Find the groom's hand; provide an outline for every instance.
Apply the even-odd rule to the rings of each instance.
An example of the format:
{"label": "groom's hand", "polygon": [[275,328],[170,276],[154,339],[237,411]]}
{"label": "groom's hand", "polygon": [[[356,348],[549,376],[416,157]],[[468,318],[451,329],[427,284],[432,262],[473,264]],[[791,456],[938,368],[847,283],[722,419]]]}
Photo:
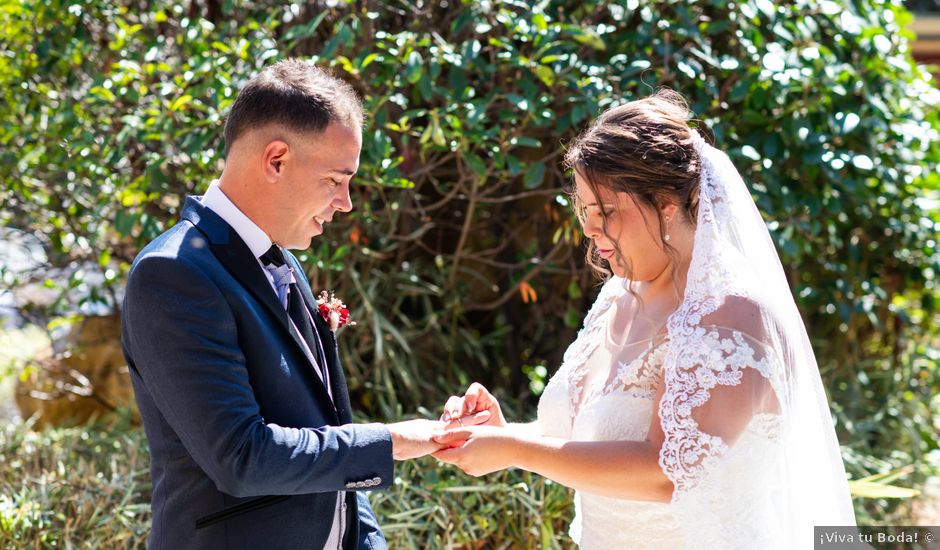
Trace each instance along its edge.
{"label": "groom's hand", "polygon": [[390,424],[386,425],[390,432],[392,439],[392,454],[394,460],[406,460],[421,457],[432,453],[444,447],[444,445],[433,440],[432,438],[441,434],[443,430],[443,422],[418,419]]}
{"label": "groom's hand", "polygon": [[467,427],[475,425],[485,425],[502,427],[507,426],[497,399],[481,384],[473,382],[462,397],[451,396],[446,403],[440,420],[445,423],[447,429]]}

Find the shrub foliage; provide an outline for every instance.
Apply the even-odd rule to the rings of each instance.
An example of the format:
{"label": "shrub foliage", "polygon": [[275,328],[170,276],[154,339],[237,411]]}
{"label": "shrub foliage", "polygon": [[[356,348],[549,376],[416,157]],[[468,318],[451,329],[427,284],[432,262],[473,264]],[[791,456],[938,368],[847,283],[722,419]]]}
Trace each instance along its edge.
{"label": "shrub foliage", "polygon": [[[937,460],[937,327],[939,202],[937,93],[927,72],[909,58],[909,13],[896,2],[878,0],[828,1],[668,1],[340,2],[313,3],[30,0],[0,7],[0,82],[0,222],[44,236],[53,265],[86,264],[67,284],[80,287],[83,275],[100,270],[101,280],[83,299],[113,304],[136,250],[176,220],[184,195],[198,193],[221,171],[224,114],[244,80],[275,59],[296,55],[330,67],[359,90],[369,115],[351,214],[337,220],[303,257],[315,288],[332,288],[349,303],[359,324],[341,339],[352,392],[362,411],[385,419],[439,403],[473,379],[498,387],[510,410],[529,411],[595,294],[596,282],[584,268],[581,234],[569,207],[559,160],[565,144],[605,107],[669,86],[685,94],[701,125],[738,165],[767,221],[811,335],[831,396],[850,471],[856,478],[913,463],[919,480]],[[870,500],[859,512],[885,518],[899,510],[887,500]],[[16,285],[31,276],[3,271],[5,282]]]}

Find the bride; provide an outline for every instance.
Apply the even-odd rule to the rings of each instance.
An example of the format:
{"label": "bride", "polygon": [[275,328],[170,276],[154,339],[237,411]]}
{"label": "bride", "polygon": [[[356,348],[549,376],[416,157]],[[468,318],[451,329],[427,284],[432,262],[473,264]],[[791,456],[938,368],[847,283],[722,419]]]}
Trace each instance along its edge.
{"label": "bride", "polygon": [[574,171],[574,200],[588,245],[588,262],[597,273],[609,277],[540,400],[536,423],[507,424],[496,399],[483,386],[473,383],[463,396],[448,399],[442,418],[450,429],[436,440],[450,447],[434,455],[474,476],[513,466],[532,471],[575,489],[576,515],[569,534],[583,548],[811,548],[814,525],[855,525],[855,521],[838,444],[812,349],[768,232],[743,181],[727,156],[709,145],[686,123],[690,115],[680,95],[665,89],[652,96],[609,109],[568,149],[565,164]]}

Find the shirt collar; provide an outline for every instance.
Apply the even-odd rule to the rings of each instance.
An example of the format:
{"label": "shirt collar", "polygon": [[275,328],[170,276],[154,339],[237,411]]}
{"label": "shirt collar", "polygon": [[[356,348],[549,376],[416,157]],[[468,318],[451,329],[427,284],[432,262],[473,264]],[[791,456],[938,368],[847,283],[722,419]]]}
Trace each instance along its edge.
{"label": "shirt collar", "polygon": [[201,200],[202,204],[221,217],[225,222],[229,224],[232,228],[246,244],[257,259],[272,246],[272,241],[264,231],[239,209],[220,188],[217,180],[213,180]]}

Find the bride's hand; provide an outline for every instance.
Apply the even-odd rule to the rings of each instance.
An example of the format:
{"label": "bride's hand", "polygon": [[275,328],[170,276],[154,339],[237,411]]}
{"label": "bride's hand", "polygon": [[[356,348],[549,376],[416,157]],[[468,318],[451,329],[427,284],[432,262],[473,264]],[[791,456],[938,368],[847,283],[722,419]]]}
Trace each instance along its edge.
{"label": "bride's hand", "polygon": [[476,477],[513,466],[513,460],[518,453],[518,442],[510,430],[487,426],[476,426],[449,430],[443,434],[432,438],[437,443],[446,447],[431,454],[437,459],[456,466],[468,474]]}
{"label": "bride's hand", "polygon": [[498,400],[481,384],[473,382],[462,397],[451,396],[446,403],[440,420],[446,423],[445,428],[449,429],[477,425],[483,425],[505,427],[506,425]]}

